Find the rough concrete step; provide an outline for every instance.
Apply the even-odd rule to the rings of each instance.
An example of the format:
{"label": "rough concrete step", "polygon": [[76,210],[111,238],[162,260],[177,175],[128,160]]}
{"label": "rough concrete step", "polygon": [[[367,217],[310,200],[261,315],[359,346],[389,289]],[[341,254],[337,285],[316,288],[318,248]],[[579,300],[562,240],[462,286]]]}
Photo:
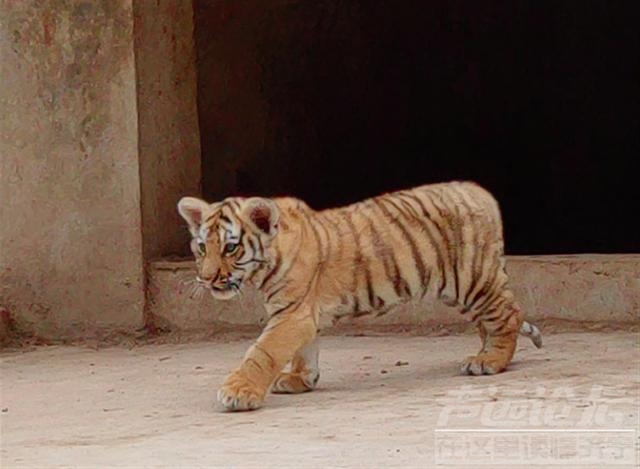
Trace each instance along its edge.
{"label": "rough concrete step", "polygon": [[[507,256],[507,270],[510,276],[512,288],[528,319],[535,322],[551,319],[592,322],[604,322],[637,324],[640,317],[640,254],[601,255],[595,254],[575,255]],[[259,297],[255,292],[247,291],[239,298],[224,302],[215,300],[208,295],[192,296],[192,289],[195,265],[190,259],[165,259],[150,263],[148,315],[155,324],[175,330],[200,330],[232,325],[259,325],[263,320],[263,311]],[[400,325],[409,327],[438,324],[451,325],[468,321],[454,308],[448,307],[439,302],[428,299],[421,303],[411,303],[397,307],[384,316],[366,316],[355,319],[345,319],[340,323],[365,326]],[[325,325],[331,324],[331,318],[323,318]]]}

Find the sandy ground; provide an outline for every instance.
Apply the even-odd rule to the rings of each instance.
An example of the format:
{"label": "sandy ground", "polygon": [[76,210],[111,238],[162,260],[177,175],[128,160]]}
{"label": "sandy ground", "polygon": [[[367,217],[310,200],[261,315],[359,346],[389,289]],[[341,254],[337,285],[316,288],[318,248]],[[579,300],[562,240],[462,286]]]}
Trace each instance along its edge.
{"label": "sandy ground", "polygon": [[[536,438],[554,436],[545,430],[590,429],[592,436],[602,438],[593,445],[618,445],[626,454],[627,468],[637,456],[639,419],[640,359],[637,333],[611,332],[607,333],[564,333],[547,336],[540,351],[521,338],[516,357],[508,372],[496,376],[470,377],[456,374],[459,360],[477,349],[478,339],[471,336],[441,337],[323,337],[321,357],[322,373],[318,390],[302,395],[271,395],[264,408],[256,412],[228,414],[213,408],[214,391],[229,370],[235,367],[250,342],[245,341],[146,346],[129,349],[116,347],[98,350],[79,347],[43,347],[28,351],[2,353],[1,438],[1,467],[289,467],[434,467],[436,462],[454,464],[443,448],[443,438],[469,438],[465,430],[530,428],[537,430]],[[473,467],[481,460],[463,451],[455,462]],[[570,449],[563,467],[588,467],[576,463],[577,452]],[[525,417],[501,411],[522,403]],[[502,467],[524,467],[532,464],[518,459]],[[617,429],[626,430],[612,443],[605,440]],[[495,440],[491,457],[498,457],[499,442]],[[536,402],[544,412],[533,415]],[[452,394],[463,389],[459,402]],[[609,466],[595,462],[592,467]]]}

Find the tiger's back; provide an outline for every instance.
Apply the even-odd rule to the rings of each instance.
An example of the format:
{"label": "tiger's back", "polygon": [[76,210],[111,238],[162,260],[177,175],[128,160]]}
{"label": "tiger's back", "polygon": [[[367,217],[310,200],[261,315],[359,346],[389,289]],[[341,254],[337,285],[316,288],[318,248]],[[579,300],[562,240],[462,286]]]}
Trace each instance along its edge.
{"label": "tiger's back", "polygon": [[497,286],[502,282],[503,258],[502,226],[498,204],[489,193],[474,183],[456,182],[454,183],[422,186],[414,189],[390,193],[345,207],[318,212],[309,217],[310,228],[317,233],[316,250],[321,254],[316,291],[322,312],[339,315],[386,311],[395,305],[411,299],[421,299],[427,296],[439,298],[449,305],[460,305],[471,310],[481,291]]}

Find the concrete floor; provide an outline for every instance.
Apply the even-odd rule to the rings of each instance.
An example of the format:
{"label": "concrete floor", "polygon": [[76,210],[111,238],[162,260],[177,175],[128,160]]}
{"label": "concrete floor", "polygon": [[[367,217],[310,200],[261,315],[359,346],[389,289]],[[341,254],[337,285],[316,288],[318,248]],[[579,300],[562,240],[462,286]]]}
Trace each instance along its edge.
{"label": "concrete floor", "polygon": [[[229,467],[433,467],[436,455],[436,429],[513,428],[522,422],[503,417],[485,418],[481,414],[467,418],[455,411],[446,425],[437,424],[451,402],[448,393],[468,384],[482,394],[462,403],[466,411],[479,403],[486,409],[490,404],[548,402],[555,389],[568,388],[576,397],[559,396],[560,405],[570,405],[570,415],[554,411],[558,428],[574,428],[585,412],[606,406],[610,421],[604,426],[627,430],[630,439],[622,443],[636,458],[640,380],[638,338],[636,333],[612,332],[608,333],[566,333],[545,336],[545,347],[538,351],[527,341],[521,339],[515,361],[508,372],[495,376],[473,377],[457,375],[457,362],[479,346],[476,336],[439,337],[324,337],[321,355],[322,373],[318,390],[302,395],[271,395],[265,407],[256,412],[228,414],[213,409],[214,391],[227,372],[235,367],[250,342],[244,341],[169,345],[151,345],[128,349],[116,347],[98,350],[76,347],[45,347],[26,352],[2,353],[1,438],[1,467]],[[601,394],[589,396],[594,383],[604,387]],[[602,428],[592,422],[579,428]]]}

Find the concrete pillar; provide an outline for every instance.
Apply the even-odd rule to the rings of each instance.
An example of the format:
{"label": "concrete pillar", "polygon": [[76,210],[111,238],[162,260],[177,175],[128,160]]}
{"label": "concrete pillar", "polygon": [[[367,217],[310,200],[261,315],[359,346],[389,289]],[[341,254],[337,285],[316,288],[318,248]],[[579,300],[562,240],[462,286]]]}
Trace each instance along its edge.
{"label": "concrete pillar", "polygon": [[116,330],[131,330],[144,325],[145,259],[179,250],[182,240],[174,205],[181,194],[198,192],[200,178],[193,52],[189,41],[192,33],[190,2],[153,2],[126,0],[88,1],[23,0],[0,2],[0,187],[0,308],[6,308],[2,316],[23,331],[47,337],[88,336]]}

